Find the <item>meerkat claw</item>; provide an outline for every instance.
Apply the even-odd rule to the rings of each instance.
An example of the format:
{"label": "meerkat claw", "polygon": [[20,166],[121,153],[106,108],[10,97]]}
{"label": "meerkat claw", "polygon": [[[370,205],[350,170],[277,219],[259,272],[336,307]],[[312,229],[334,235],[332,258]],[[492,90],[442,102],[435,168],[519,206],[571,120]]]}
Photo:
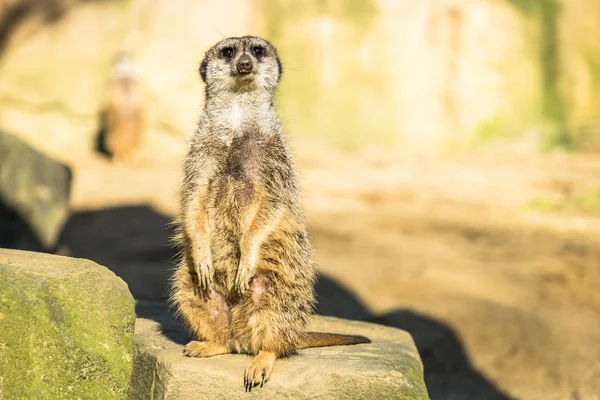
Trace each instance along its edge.
{"label": "meerkat claw", "polygon": [[250,270],[244,267],[240,267],[237,272],[235,282],[235,286],[237,290],[240,295],[244,293],[249,289],[251,277]]}
{"label": "meerkat claw", "polygon": [[208,265],[200,265],[196,267],[196,273],[198,277],[198,287],[203,299],[206,300],[210,299],[210,294],[212,290],[213,281],[212,280],[212,275],[210,269]]}
{"label": "meerkat claw", "polygon": [[251,381],[250,377],[245,376],[244,379],[245,383],[244,381],[245,391],[247,392],[251,392],[252,388],[253,381]]}
{"label": "meerkat claw", "polygon": [[244,377],[244,381],[245,391],[247,392],[251,392],[252,388],[256,386],[254,375],[255,375],[255,370],[250,368],[246,370]]}

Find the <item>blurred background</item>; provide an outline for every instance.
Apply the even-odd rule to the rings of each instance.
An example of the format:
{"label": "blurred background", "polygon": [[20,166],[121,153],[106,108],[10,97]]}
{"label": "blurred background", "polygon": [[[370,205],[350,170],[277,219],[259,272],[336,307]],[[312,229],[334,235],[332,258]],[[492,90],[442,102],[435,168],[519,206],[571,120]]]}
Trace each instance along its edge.
{"label": "blurred background", "polygon": [[[600,0],[106,0],[0,0],[0,246],[52,252],[95,260],[124,278],[136,298],[163,302],[175,252],[169,245],[185,142],[193,130],[203,103],[203,86],[197,71],[205,51],[224,36],[263,35],[278,48],[284,69],[276,103],[295,155],[304,194],[304,203],[321,273],[317,289],[322,314],[376,322],[405,329],[412,334],[424,362],[426,383],[432,399],[600,399],[600,129]],[[136,155],[118,157],[107,132],[125,136],[134,130],[140,141],[120,141]]]}

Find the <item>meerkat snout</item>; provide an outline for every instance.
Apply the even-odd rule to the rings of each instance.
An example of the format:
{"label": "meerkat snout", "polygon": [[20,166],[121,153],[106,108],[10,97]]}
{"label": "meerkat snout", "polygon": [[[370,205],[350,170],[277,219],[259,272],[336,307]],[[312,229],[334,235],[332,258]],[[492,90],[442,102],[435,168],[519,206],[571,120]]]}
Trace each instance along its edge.
{"label": "meerkat snout", "polygon": [[238,73],[243,74],[248,74],[252,72],[253,68],[253,63],[252,59],[248,56],[246,55],[242,55],[244,56],[241,56],[237,63],[237,69]]}

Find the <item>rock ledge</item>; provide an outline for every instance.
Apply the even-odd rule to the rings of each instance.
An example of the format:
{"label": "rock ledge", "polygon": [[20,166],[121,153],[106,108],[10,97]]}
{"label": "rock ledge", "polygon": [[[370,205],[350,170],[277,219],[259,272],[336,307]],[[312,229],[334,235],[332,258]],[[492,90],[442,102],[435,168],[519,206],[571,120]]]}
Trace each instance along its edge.
{"label": "rock ledge", "polygon": [[278,360],[272,378],[264,388],[258,388],[246,394],[243,387],[243,372],[251,357],[244,355],[226,355],[203,359],[182,357],[183,346],[188,339],[178,322],[174,321],[166,307],[160,304],[148,302],[138,302],[134,352],[134,365],[129,396],[131,400],[162,399],[175,400],[197,398],[224,399],[242,398],[337,399],[429,399],[424,382],[422,364],[411,336],[402,330],[378,325],[319,316],[312,317],[310,330],[365,335],[373,341],[369,344],[301,350],[298,356]]}

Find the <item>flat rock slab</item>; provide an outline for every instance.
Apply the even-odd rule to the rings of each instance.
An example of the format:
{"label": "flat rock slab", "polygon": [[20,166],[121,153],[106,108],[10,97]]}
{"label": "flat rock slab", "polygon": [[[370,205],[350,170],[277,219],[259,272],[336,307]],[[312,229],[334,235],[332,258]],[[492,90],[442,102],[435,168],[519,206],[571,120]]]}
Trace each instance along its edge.
{"label": "flat rock slab", "polygon": [[251,393],[245,393],[243,385],[243,373],[252,357],[245,355],[223,355],[204,359],[183,357],[184,344],[189,339],[178,322],[174,321],[168,309],[161,304],[139,301],[137,307],[136,332],[134,342],[134,365],[129,396],[131,400],[233,399],[241,398],[315,399],[429,399],[423,378],[423,367],[415,345],[410,335],[404,331],[383,326],[328,317],[314,316],[311,320],[310,330],[328,332],[364,335],[371,339],[373,343],[350,346],[341,346],[301,350],[298,355],[277,361],[271,380],[262,388],[254,388]]}
{"label": "flat rock slab", "polygon": [[6,400],[19,399],[86,399],[93,400],[126,399],[131,375],[133,356],[133,335],[135,320],[135,303],[125,283],[109,270],[91,261],[24,251],[0,249],[0,399]]}

